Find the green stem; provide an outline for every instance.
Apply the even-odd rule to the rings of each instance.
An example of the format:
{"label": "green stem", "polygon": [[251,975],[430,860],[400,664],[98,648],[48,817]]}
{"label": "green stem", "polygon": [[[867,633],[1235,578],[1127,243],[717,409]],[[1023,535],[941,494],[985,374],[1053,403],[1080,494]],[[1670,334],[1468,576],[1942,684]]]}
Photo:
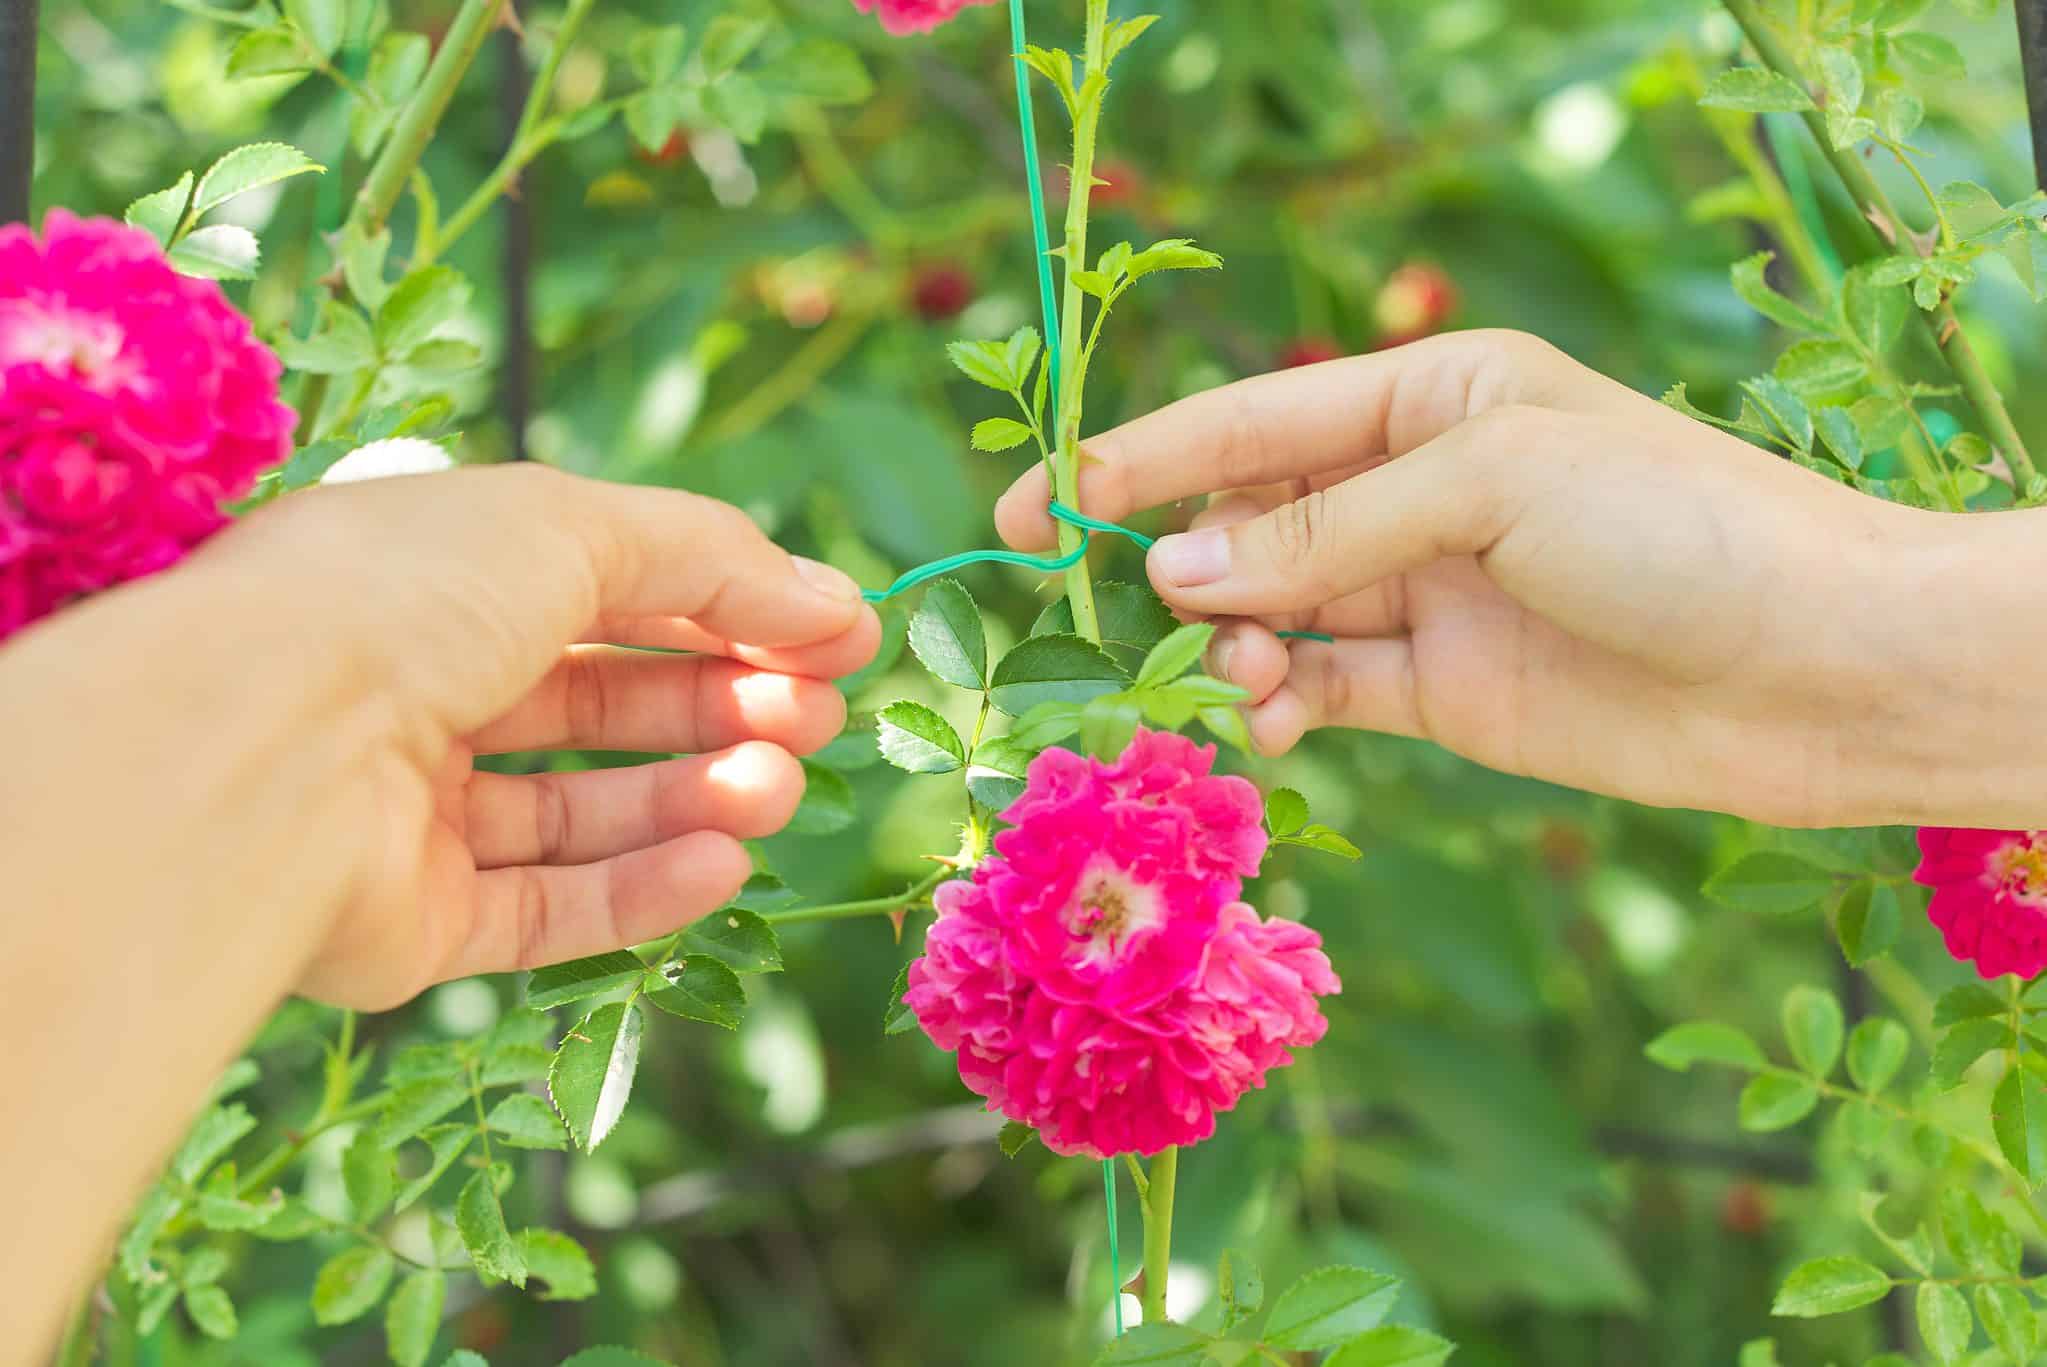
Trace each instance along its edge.
{"label": "green stem", "polygon": [[1142,1298],[1143,1322],[1149,1324],[1166,1322],[1167,1316],[1167,1296],[1179,1149],[1168,1147],[1151,1162],[1142,1205],[1144,1220],[1144,1252]]}
{"label": "green stem", "polygon": [[[1089,220],[1099,122],[1108,84],[1106,37],[1108,0],[1088,0],[1084,79],[1074,115],[1074,146],[1064,244],[1065,285],[1061,318],[1061,385],[1053,479],[1056,498],[1070,507],[1081,507],[1078,490],[1085,381],[1083,358],[1086,337],[1085,296],[1075,280],[1076,273],[1088,269]],[[1066,573],[1066,593],[1072,607],[1077,633],[1092,641],[1100,641],[1100,632],[1089,566],[1084,557]],[[1062,554],[1072,554],[1085,544],[1081,530],[1061,523],[1059,542]]]}
{"label": "green stem", "polygon": [[445,251],[482,219],[519,174],[555,140],[553,130],[543,131],[542,123],[550,107],[559,70],[595,0],[571,0],[546,57],[527,94],[518,125],[505,155],[482,184],[446,222],[431,253],[422,253],[422,263]]}
{"label": "green stem", "polygon": [[[2014,488],[2022,497],[2037,476],[2037,469],[2005,403],[1962,326],[1950,300],[1930,315],[1915,309],[1921,325],[1975,407],[1991,441],[2003,455],[2013,475]],[[1827,132],[1824,113],[1816,107],[1803,115],[1809,131],[1864,217],[1866,234],[1884,248],[1924,254],[1905,220],[1854,149],[1835,149]],[[1805,83],[1795,60],[1762,18],[1755,0],[1723,0],[1767,66],[1804,87]]]}
{"label": "green stem", "polygon": [[91,1367],[97,1352],[97,1315],[95,1302],[99,1287],[97,1281],[85,1290],[67,1326],[58,1355],[55,1360],[55,1367]]}
{"label": "green stem", "polygon": [[801,924],[855,919],[889,914],[918,904],[940,884],[953,874],[951,868],[942,869],[902,893],[889,897],[764,913],[761,919],[773,925]]}
{"label": "green stem", "polygon": [[464,75],[480,53],[482,45],[499,20],[504,0],[464,0],[419,88],[401,114],[386,145],[359,189],[347,226],[368,236],[384,228],[431,140]]}

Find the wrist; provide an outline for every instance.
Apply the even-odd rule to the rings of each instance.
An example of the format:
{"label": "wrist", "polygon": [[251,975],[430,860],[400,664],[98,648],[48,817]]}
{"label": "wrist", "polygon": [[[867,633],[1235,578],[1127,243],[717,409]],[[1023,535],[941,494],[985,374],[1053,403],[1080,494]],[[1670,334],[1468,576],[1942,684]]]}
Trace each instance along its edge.
{"label": "wrist", "polygon": [[2047,675],[2047,623],[2040,617],[2037,586],[2047,574],[2047,510],[1969,515],[1916,513],[1916,534],[1889,558],[1879,612],[1895,615],[1894,649],[1879,667],[1890,706],[1880,709],[1882,771],[1874,790],[1887,798],[1884,821],[1901,824],[2022,829],[2047,827],[2047,747],[2039,744],[2040,680]]}

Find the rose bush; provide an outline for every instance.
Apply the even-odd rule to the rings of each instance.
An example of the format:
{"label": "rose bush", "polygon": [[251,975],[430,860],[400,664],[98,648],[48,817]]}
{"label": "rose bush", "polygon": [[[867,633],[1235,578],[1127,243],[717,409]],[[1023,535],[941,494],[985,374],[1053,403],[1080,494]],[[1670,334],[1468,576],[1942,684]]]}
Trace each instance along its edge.
{"label": "rose bush", "polygon": [[[885,657],[849,686],[855,728],[812,762],[798,833],[759,844],[760,875],[737,905],[667,941],[518,981],[457,984],[377,1021],[289,1006],[232,1074],[138,1214],[83,1325],[107,1362],[557,1362],[587,1342],[622,1341],[671,1362],[1273,1361],[1478,1362],[2026,1362],[2043,1116],[2034,1016],[2029,835],[1781,832],[1604,803],[1482,773],[1385,737],[1333,736],[1278,764],[1224,752],[1214,777],[1176,729],[1230,738],[1228,702],[1115,544],[1096,539],[1097,580],[973,568],[891,605]],[[905,567],[985,544],[996,446],[1059,462],[1084,430],[1279,358],[1308,363],[1460,324],[1524,326],[1692,410],[1869,494],[1959,510],[2037,499],[2024,440],[2046,429],[2035,314],[2040,213],[2009,144],[2024,128],[2008,25],[1975,4],[1732,4],[1715,20],[1661,0],[1403,7],[1191,1],[1119,50],[1093,147],[1066,144],[1090,66],[1082,6],[1028,5],[1064,308],[1043,332],[1003,13],[975,3],[521,7],[371,3],[166,7],[129,0],[49,0],[36,201],[135,225],[13,229],[0,301],[0,610],[22,620],[171,560],[224,514],[319,482],[513,457],[706,490],[879,589]],[[1008,1117],[1076,1155],[1189,1153],[1118,1172],[1121,1242],[1111,1254],[1097,1168],[1040,1153]],[[132,286],[43,260],[72,231],[106,243]],[[1146,1270],[1123,1309],[1172,1317],[1110,1348],[1113,1271]],[[1105,342],[1062,335],[1114,305]],[[1089,381],[1055,393],[1053,354]],[[1083,249],[1061,240],[1078,189]]]}

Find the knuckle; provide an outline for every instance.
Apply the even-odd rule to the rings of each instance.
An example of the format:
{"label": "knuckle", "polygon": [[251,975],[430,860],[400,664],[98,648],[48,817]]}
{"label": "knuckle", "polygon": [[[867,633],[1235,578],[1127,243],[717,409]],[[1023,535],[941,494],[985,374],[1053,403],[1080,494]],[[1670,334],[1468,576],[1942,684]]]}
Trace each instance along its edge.
{"label": "knuckle", "polygon": [[536,842],[541,863],[553,863],[565,859],[573,844],[573,823],[572,806],[563,783],[557,776],[540,776],[536,793]]}
{"label": "knuckle", "polygon": [[612,684],[606,653],[598,650],[572,650],[564,658],[565,673],[563,703],[567,733],[572,737],[595,743],[610,733],[613,710]]}
{"label": "knuckle", "polygon": [[1305,570],[1312,568],[1325,555],[1328,540],[1335,530],[1331,524],[1332,502],[1327,491],[1313,490],[1273,511],[1268,524],[1270,541],[1275,559],[1281,564]]}
{"label": "knuckle", "polygon": [[515,918],[517,929],[515,964],[520,971],[542,966],[546,957],[546,947],[550,943],[552,910],[547,888],[539,870],[530,867],[517,870],[518,883],[515,894]]}

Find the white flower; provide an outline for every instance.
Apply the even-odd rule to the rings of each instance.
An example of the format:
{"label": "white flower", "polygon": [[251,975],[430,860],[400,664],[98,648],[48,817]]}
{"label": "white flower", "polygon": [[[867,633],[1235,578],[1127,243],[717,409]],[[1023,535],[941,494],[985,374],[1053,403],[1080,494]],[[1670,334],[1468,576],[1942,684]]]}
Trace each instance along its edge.
{"label": "white flower", "polygon": [[369,443],[354,450],[331,466],[321,478],[320,484],[341,484],[381,478],[436,473],[454,468],[455,463],[441,445],[421,438],[399,437]]}

